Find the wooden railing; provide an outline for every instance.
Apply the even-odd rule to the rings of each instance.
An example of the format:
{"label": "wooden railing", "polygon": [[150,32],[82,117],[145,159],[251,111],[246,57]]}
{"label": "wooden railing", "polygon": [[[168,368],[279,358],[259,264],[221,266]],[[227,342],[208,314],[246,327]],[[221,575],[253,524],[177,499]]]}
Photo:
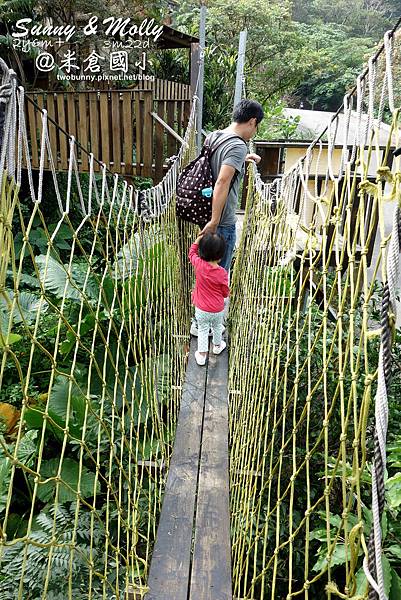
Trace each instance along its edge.
{"label": "wooden railing", "polygon": [[[64,171],[68,169],[68,149],[69,139],[62,130],[75,137],[85,149],[91,152],[113,172],[117,172],[127,176],[139,175],[145,177],[152,177],[155,183],[159,182],[167,167],[165,163],[166,158],[177,153],[181,141],[161,123],[160,118],[179,136],[183,136],[189,117],[191,99],[175,99],[174,94],[184,93],[183,89],[174,88],[174,82],[164,82],[157,89],[99,90],[60,92],[31,92],[26,94],[41,107],[47,110],[49,117],[49,137],[56,170]],[[30,140],[32,165],[34,169],[39,167],[42,121],[41,112],[27,99],[26,104],[26,117]],[[81,171],[88,171],[89,163],[88,155],[77,147],[78,166]],[[45,168],[50,169],[46,156]],[[95,169],[99,172],[100,166],[95,163]],[[60,127],[51,123],[52,118]],[[151,114],[158,114],[159,120]]]}

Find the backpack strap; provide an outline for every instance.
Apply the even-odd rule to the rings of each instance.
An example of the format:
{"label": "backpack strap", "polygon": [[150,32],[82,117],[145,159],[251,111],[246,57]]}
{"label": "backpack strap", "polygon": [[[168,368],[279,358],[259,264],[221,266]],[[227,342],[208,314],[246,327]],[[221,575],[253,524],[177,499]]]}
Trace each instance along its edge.
{"label": "backpack strap", "polygon": [[[221,145],[227,140],[237,138],[241,140],[246,146],[246,143],[242,137],[236,134],[231,134],[226,137],[223,133],[222,137],[223,139],[218,140],[217,144],[213,144],[211,147],[209,140],[205,141],[204,148],[210,152],[209,159],[212,155],[218,148]],[[230,184],[229,191],[231,191],[233,185],[238,175],[238,171],[236,170],[234,175],[231,180]],[[213,186],[215,182],[213,177]]]}
{"label": "backpack strap", "polygon": [[246,146],[246,143],[244,139],[240,136],[236,134],[231,134],[227,136],[226,137],[224,134],[220,137],[224,139],[217,140],[219,141],[215,144],[210,145],[210,144],[209,140],[205,140],[204,147],[208,150],[210,151],[210,157],[225,141],[236,138],[240,139]]}

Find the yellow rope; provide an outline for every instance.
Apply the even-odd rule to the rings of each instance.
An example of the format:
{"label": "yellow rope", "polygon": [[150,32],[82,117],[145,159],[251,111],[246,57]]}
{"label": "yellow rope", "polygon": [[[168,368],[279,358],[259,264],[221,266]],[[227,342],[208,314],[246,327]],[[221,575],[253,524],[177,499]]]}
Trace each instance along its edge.
{"label": "yellow rope", "polygon": [[[69,598],[124,598],[133,593],[143,598],[173,444],[188,353],[191,279],[182,277],[183,246],[194,234],[194,227],[183,225],[179,235],[173,198],[161,215],[147,221],[134,213],[122,181],[99,176],[95,180],[98,202],[92,198],[92,214],[86,216],[79,207],[79,188],[87,205],[87,176],[79,174],[74,206],[49,222],[48,207],[20,195],[13,178],[4,177],[0,205],[0,417],[2,428],[0,438],[0,598],[6,599]],[[188,129],[187,146],[181,158],[183,166],[196,155],[194,120]],[[44,180],[44,204],[49,197],[57,198],[51,176]],[[10,428],[5,416],[15,410],[16,421]],[[57,184],[61,190],[66,180],[57,172]]]}
{"label": "yellow rope", "polygon": [[[319,173],[315,172],[308,183],[305,164],[286,175],[278,188],[260,184],[253,166],[248,167],[249,186],[242,238],[235,259],[230,310],[231,338],[229,380],[230,416],[230,466],[233,568],[233,596],[240,598],[303,598],[311,600],[336,597],[360,600],[367,597],[367,582],[361,566],[369,532],[364,507],[371,506],[367,448],[370,443],[366,433],[372,422],[372,391],[376,386],[380,322],[374,312],[374,301],[380,301],[378,280],[386,281],[386,251],[390,237],[383,218],[388,205],[391,215],[395,201],[400,200],[400,174],[398,158],[390,169],[387,163],[394,133],[398,128],[399,111],[394,112],[384,151],[375,146],[373,136],[366,149],[362,144],[356,148],[355,166],[347,164],[343,173],[336,171],[333,179],[323,170],[323,192],[317,193]],[[311,160],[322,159],[322,150],[316,146],[311,151]],[[374,244],[376,251],[369,266],[368,254]],[[305,214],[312,215],[309,226],[305,225]]]}

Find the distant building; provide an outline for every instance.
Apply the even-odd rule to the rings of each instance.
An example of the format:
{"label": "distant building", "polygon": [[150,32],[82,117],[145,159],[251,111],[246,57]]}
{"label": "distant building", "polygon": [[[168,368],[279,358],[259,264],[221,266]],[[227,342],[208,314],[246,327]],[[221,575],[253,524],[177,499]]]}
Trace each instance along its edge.
{"label": "distant building", "polygon": [[[283,110],[286,117],[300,118],[295,134],[291,140],[285,140],[255,141],[256,152],[263,157],[259,165],[259,170],[264,181],[271,181],[286,172],[300,159],[305,155],[306,150],[310,144],[326,127],[335,113],[320,111],[287,108]],[[339,114],[337,121],[337,131],[333,126],[333,133],[335,133],[334,148],[332,156],[332,161],[334,172],[339,168],[342,155],[346,125],[344,114]],[[317,173],[319,178],[324,178],[327,170],[328,150],[327,134],[322,137],[322,150],[319,156],[319,145],[316,146],[310,171],[311,177],[315,178],[317,162],[319,167]],[[365,132],[367,123],[366,115],[363,115],[359,125],[357,113],[352,110],[347,142],[348,149],[353,147],[358,131]],[[381,122],[378,140],[382,160],[384,155],[391,130],[390,126]],[[377,168],[376,154],[372,153],[369,165],[369,176],[375,176]],[[389,159],[391,167],[392,153],[389,153]],[[368,146],[370,142],[366,142],[363,146]],[[367,160],[367,151],[365,156]]]}

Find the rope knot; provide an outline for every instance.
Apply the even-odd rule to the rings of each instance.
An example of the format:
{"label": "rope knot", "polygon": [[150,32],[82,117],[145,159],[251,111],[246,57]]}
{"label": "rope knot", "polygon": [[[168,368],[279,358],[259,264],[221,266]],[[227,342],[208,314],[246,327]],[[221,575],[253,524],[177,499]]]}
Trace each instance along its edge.
{"label": "rope knot", "polygon": [[365,380],[365,385],[367,386],[371,386],[375,378],[373,374],[370,373],[366,375]]}
{"label": "rope knot", "polygon": [[363,192],[368,193],[374,196],[377,195],[378,190],[377,185],[377,184],[366,179],[362,181],[361,181],[358,186],[360,191]]}
{"label": "rope knot", "polygon": [[393,176],[391,172],[391,170],[389,166],[382,166],[377,169],[377,175],[376,180],[379,181],[385,181],[392,182],[393,180]]}

